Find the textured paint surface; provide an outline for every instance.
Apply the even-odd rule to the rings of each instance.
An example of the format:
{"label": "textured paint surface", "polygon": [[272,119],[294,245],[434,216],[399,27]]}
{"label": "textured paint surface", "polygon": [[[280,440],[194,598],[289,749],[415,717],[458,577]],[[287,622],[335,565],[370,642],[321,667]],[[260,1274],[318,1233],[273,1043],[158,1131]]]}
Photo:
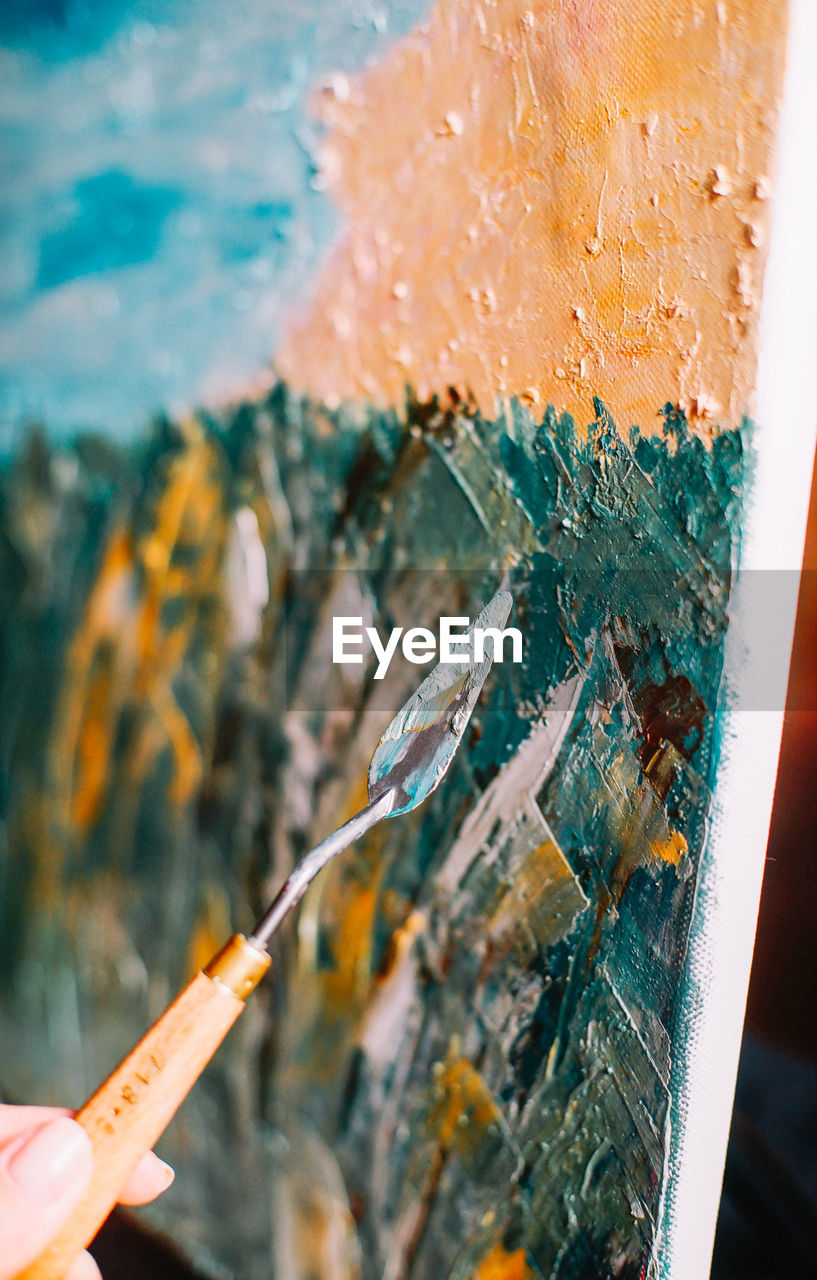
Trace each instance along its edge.
{"label": "textured paint surface", "polygon": [[521,0],[441,0],[428,21],[340,97],[324,94],[324,117],[332,126],[327,170],[347,221],[346,233],[321,281],[316,302],[276,360],[285,377],[327,400],[357,396],[400,407],[408,383],[424,397],[451,384],[490,414],[497,399],[524,397],[536,408],[552,401],[584,423],[600,394],[625,434],[633,422],[646,434],[661,430],[656,407],[663,393],[682,405],[694,429],[706,437],[719,425],[739,427],[754,384],[757,315],[765,247],[776,109],[782,71],[786,0],[663,1],[634,9],[631,0],[586,0],[582,4]]}
{"label": "textured paint surface", "polygon": [[[332,615],[364,601],[379,625],[471,612],[506,575],[526,641],[526,662],[495,667],[445,782],[418,811],[379,827],[316,882],[280,939],[274,975],[167,1137],[166,1151],[181,1167],[178,1196],[151,1210],[196,1257],[249,1276],[273,1250],[277,1277],[640,1276],[653,1248],[667,1148],[672,1051],[688,925],[715,766],[715,722],[744,447],[732,431],[705,448],[668,405],[663,439],[623,441],[600,402],[583,445],[568,417],[534,420],[522,406],[499,422],[453,407],[413,404],[406,415],[335,415],[279,389],[227,419],[166,430],[145,452],[125,454],[88,443],[56,456],[34,442],[5,481],[3,723],[7,842],[4,964],[17,975],[3,1015],[21,1047],[12,1088],[51,1093],[55,1076],[78,1095],[134,1036],[177,978],[233,925],[245,925],[294,859],[365,800],[367,760],[384,724],[378,684],[326,662]],[[272,592],[257,641],[238,643],[231,600],[236,584],[228,550],[234,510],[254,512]],[[416,684],[416,667],[403,662],[388,683],[394,705]],[[241,1200],[228,1225],[215,1205]],[[297,572],[302,564],[330,566],[316,576]],[[73,590],[60,595],[49,564]],[[226,1185],[224,1152],[237,1163]]]}

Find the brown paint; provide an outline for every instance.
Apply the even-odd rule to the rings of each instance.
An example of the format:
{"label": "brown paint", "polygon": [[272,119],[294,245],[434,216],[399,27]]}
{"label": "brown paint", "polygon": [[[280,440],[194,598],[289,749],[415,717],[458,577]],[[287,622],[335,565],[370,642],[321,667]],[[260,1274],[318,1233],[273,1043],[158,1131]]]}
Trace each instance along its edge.
{"label": "brown paint", "polygon": [[[701,743],[707,707],[685,675],[669,676],[661,686],[644,679],[630,689],[633,704],[641,725],[638,743],[639,754],[645,770],[655,769],[655,757],[665,743],[670,743],[679,755],[689,760]],[[626,651],[621,651],[620,660],[623,670],[627,670]]]}
{"label": "brown paint", "polygon": [[735,426],[751,407],[760,285],[764,265],[773,135],[783,68],[786,0],[720,0],[719,4],[674,0],[633,7],[631,0],[440,1],[426,24],[394,47],[379,65],[350,82],[340,76],[321,96],[321,114],[331,128],[324,169],[327,183],[348,221],[314,296],[277,357],[277,368],[288,380],[331,404],[360,397],[402,409],[407,384],[423,399],[447,389],[492,413],[496,403],[518,395],[535,409],[549,400],[583,425],[593,418],[591,396],[601,395],[623,432],[635,421],[647,434],[659,428],[658,409],[667,399],[678,400],[704,439],[718,427]]}

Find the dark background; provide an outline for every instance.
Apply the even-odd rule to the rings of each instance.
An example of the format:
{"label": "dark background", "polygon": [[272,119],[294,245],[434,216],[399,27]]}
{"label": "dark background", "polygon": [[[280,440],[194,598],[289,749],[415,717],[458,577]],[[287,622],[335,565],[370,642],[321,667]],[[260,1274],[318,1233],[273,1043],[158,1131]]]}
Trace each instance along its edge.
{"label": "dark background", "polygon": [[817,976],[817,719],[814,694],[817,683],[817,466],[814,476],[781,753],[769,841],[741,1059],[711,1280],[774,1280],[817,1276],[817,1022],[814,1017]]}

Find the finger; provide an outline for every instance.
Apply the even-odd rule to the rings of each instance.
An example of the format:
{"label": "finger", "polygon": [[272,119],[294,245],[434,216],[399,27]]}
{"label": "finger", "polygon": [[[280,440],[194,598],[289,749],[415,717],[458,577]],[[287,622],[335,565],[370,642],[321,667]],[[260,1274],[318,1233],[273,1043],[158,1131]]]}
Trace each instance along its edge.
{"label": "finger", "polygon": [[140,1160],[119,1197],[121,1204],[136,1205],[144,1204],[154,1199],[169,1187],[174,1180],[175,1174],[172,1168],[152,1152],[147,1152]]}
{"label": "finger", "polygon": [[50,1120],[73,1113],[64,1108],[5,1104],[0,1106],[0,1144],[25,1131],[30,1131]]}
{"label": "finger", "polygon": [[83,1251],[74,1260],[65,1276],[64,1280],[102,1280],[101,1273],[94,1259],[87,1251]]}
{"label": "finger", "polygon": [[91,1143],[85,1131],[72,1119],[62,1115],[19,1133],[0,1148],[0,1238],[3,1243],[0,1265],[0,1277],[12,1277],[42,1252],[80,1197],[90,1176],[93,1161]]}

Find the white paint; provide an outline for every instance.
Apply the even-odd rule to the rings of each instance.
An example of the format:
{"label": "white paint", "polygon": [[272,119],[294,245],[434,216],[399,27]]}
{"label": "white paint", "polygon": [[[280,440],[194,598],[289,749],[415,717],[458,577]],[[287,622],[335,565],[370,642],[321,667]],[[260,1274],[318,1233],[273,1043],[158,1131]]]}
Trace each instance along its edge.
{"label": "white paint", "polygon": [[373,999],[368,1004],[360,1036],[360,1044],[366,1054],[370,1068],[380,1076],[395,1063],[410,1021],[410,1012],[416,1001],[417,958],[413,943],[424,931],[427,921],[422,911],[414,910],[403,927],[395,933],[394,944],[396,952],[394,962],[387,976],[378,983]]}
{"label": "white paint", "polygon": [[[783,719],[782,695],[762,710],[746,702],[745,671],[765,637],[755,635],[749,615],[749,627],[732,626],[725,658],[729,699],[724,746],[715,799],[706,871],[696,902],[688,967],[686,1036],[677,1072],[680,1115],[672,1140],[667,1188],[662,1208],[656,1270],[662,1280],[699,1280],[709,1275],[738,1058]],[[817,254],[814,225],[817,202],[817,160],[812,135],[817,113],[817,79],[813,70],[817,49],[817,7],[812,0],[792,0],[777,172],[774,182],[770,251],[763,291],[756,406],[756,476],[745,523],[741,558],[741,577],[755,570],[795,572],[801,566],[815,441],[817,394],[817,359],[812,300],[817,294]],[[775,592],[774,637],[781,670],[787,667],[795,621],[796,591]]]}
{"label": "white paint", "polygon": [[507,827],[525,810],[534,824],[546,825],[535,799],[556,760],[578,704],[584,681],[582,674],[578,673],[554,688],[540,721],[485,790],[466,819],[435,878],[435,890],[448,899],[457,892],[460,882],[498,824]]}
{"label": "white paint", "polygon": [[264,611],[269,601],[269,581],[266,557],[256,514],[250,506],[242,506],[235,513],[231,522],[226,555],[226,591],[231,618],[231,640],[236,647],[253,645],[260,635]]}

